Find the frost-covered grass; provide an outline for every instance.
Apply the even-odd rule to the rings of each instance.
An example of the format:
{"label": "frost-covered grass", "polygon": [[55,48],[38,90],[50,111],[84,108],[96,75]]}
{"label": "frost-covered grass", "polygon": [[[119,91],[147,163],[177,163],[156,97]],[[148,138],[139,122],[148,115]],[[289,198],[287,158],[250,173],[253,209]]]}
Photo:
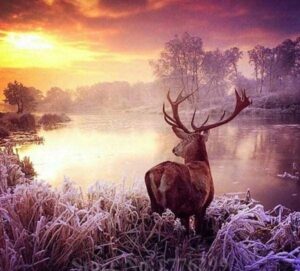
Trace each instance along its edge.
{"label": "frost-covered grass", "polygon": [[196,235],[185,236],[182,226],[170,211],[166,211],[162,216],[151,214],[148,198],[144,190],[104,185],[97,183],[85,194],[70,182],[66,181],[61,189],[54,189],[44,182],[31,181],[26,178],[18,162],[18,158],[9,150],[3,150],[0,155],[0,270],[144,270],[300,270],[300,213],[291,211],[279,205],[273,211],[265,211],[263,207],[248,197],[233,195],[217,197],[208,208],[205,224],[206,232],[203,238]]}

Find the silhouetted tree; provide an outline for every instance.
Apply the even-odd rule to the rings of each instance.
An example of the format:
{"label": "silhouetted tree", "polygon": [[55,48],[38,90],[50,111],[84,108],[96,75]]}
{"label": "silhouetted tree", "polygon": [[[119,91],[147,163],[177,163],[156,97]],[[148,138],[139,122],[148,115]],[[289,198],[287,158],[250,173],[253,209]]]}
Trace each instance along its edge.
{"label": "silhouetted tree", "polygon": [[223,96],[228,88],[229,82],[232,81],[230,77],[234,74],[236,77],[238,72],[237,69],[237,62],[240,57],[240,53],[233,48],[223,52],[218,49],[214,51],[210,51],[206,52],[203,62],[202,68],[204,76],[205,86],[208,94],[213,89],[213,96]]}
{"label": "silhouetted tree", "polygon": [[14,83],[8,83],[8,84],[7,88],[3,91],[5,98],[5,102],[11,105],[17,105],[17,113],[23,113],[24,110],[32,110],[36,107],[36,102],[35,98],[40,91],[38,90],[26,87],[21,83],[14,81]]}
{"label": "silhouetted tree", "polygon": [[239,48],[235,47],[234,47],[225,51],[224,56],[225,54],[226,62],[228,62],[231,68],[233,69],[235,77],[239,76],[238,75],[238,70],[237,65],[238,61],[242,58],[243,53],[241,52]]}
{"label": "silhouetted tree", "polygon": [[273,91],[274,87],[276,88],[284,89],[284,82],[286,86],[288,82],[297,82],[300,75],[300,36],[295,40],[287,39],[277,46],[273,48],[269,48],[259,45],[255,46],[252,50],[248,51],[249,61],[254,67],[255,76],[257,84],[257,91],[261,94],[263,87],[267,86],[265,85],[267,78],[269,83],[267,89],[269,91]]}
{"label": "silhouetted tree", "polygon": [[33,101],[30,103],[28,103],[24,104],[24,110],[27,111],[31,111],[36,109],[39,104],[43,102],[44,97],[41,91],[40,90],[33,87],[28,87],[28,91],[30,95],[31,96],[33,97]]}
{"label": "silhouetted tree", "polygon": [[278,79],[280,86],[284,79],[287,79],[287,77],[292,75],[292,72],[296,64],[297,60],[297,56],[296,47],[297,43],[295,40],[295,42],[289,39],[287,39],[275,48],[273,49],[275,56],[276,73],[275,75],[277,79]]}
{"label": "silhouetted tree", "polygon": [[48,91],[47,91],[46,95],[43,101],[43,107],[48,111],[60,111],[64,112],[69,110],[72,104],[72,98],[69,92],[61,89],[57,87],[53,87]]}
{"label": "silhouetted tree", "polygon": [[198,37],[192,36],[188,33],[184,33],[181,37],[175,36],[175,38],[167,42],[163,51],[161,52],[160,57],[157,61],[151,61],[150,64],[154,70],[154,74],[160,79],[165,81],[168,85],[176,88],[183,89],[186,94],[191,92],[193,89],[198,89],[202,78],[201,69],[202,71],[202,63],[205,55],[203,47],[202,39]]}
{"label": "silhouetted tree", "polygon": [[[233,80],[232,75],[238,75],[237,63],[243,53],[236,47],[223,51],[219,50],[204,52],[202,40],[200,37],[192,36],[188,33],[184,33],[181,37],[175,36],[175,38],[166,43],[164,49],[161,53],[159,59],[150,63],[153,68],[156,77],[168,84],[168,87],[182,90],[187,94],[194,90],[199,90],[198,95],[192,95],[191,100],[193,103],[198,102],[201,94],[201,99],[209,93],[220,96],[224,94],[229,85],[229,81]],[[214,93],[210,91],[214,89]]]}
{"label": "silhouetted tree", "polygon": [[264,87],[264,82],[266,75],[266,67],[268,55],[268,49],[263,46],[259,45],[258,45],[253,49],[248,51],[249,59],[250,64],[254,64],[255,76],[257,83],[257,91],[262,94],[263,85]]}
{"label": "silhouetted tree", "polygon": [[292,73],[294,77],[295,78],[299,78],[300,76],[300,37],[298,37],[295,41],[295,63],[293,68]]}

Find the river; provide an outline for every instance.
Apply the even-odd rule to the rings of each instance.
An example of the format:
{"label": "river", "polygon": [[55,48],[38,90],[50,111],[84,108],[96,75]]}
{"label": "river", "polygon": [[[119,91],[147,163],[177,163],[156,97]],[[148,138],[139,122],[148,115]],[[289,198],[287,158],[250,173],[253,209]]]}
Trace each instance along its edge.
{"label": "river", "polygon": [[[143,182],[144,173],[153,166],[165,160],[181,161],[181,159],[174,156],[171,151],[179,141],[164,121],[162,115],[114,112],[95,115],[71,115],[72,121],[63,128],[48,131],[42,130],[38,134],[44,137],[44,144],[19,146],[18,150],[20,157],[29,156],[38,174],[38,178],[46,181],[55,186],[60,185],[66,177],[78,184],[85,189],[96,181],[118,183],[139,184]],[[268,209],[278,204],[282,204],[295,210],[300,210],[300,180],[277,177],[285,172],[292,173],[292,167],[293,163],[300,167],[300,119],[278,119],[248,118],[238,117],[237,119],[226,125],[217,128],[211,131],[207,145],[208,153],[217,196],[229,192],[244,192],[250,189],[252,197],[258,200]]]}

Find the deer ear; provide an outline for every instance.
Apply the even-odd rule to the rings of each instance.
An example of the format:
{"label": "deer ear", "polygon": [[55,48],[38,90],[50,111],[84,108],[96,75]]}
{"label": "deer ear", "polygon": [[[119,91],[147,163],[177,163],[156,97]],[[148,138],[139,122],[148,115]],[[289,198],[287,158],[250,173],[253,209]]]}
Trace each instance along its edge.
{"label": "deer ear", "polygon": [[186,139],[188,136],[188,134],[182,130],[178,128],[174,127],[172,127],[172,129],[176,136],[181,139]]}
{"label": "deer ear", "polygon": [[206,143],[208,140],[209,134],[209,130],[205,131],[204,131],[202,135],[203,137],[203,139]]}

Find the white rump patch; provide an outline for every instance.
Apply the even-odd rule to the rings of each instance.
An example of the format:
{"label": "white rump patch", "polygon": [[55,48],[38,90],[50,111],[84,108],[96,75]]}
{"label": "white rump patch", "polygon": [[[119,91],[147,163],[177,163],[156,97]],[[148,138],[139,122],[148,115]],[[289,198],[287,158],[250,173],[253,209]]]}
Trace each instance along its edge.
{"label": "white rump patch", "polygon": [[166,191],[167,191],[169,187],[167,181],[167,176],[164,174],[163,173],[161,180],[160,185],[158,189],[159,193],[160,191],[161,199],[160,204],[164,207],[166,207]]}
{"label": "white rump patch", "polygon": [[153,193],[155,198],[158,203],[159,201],[159,199],[157,187],[155,183],[155,178],[153,173],[150,173],[149,175],[151,188],[152,192]]}

